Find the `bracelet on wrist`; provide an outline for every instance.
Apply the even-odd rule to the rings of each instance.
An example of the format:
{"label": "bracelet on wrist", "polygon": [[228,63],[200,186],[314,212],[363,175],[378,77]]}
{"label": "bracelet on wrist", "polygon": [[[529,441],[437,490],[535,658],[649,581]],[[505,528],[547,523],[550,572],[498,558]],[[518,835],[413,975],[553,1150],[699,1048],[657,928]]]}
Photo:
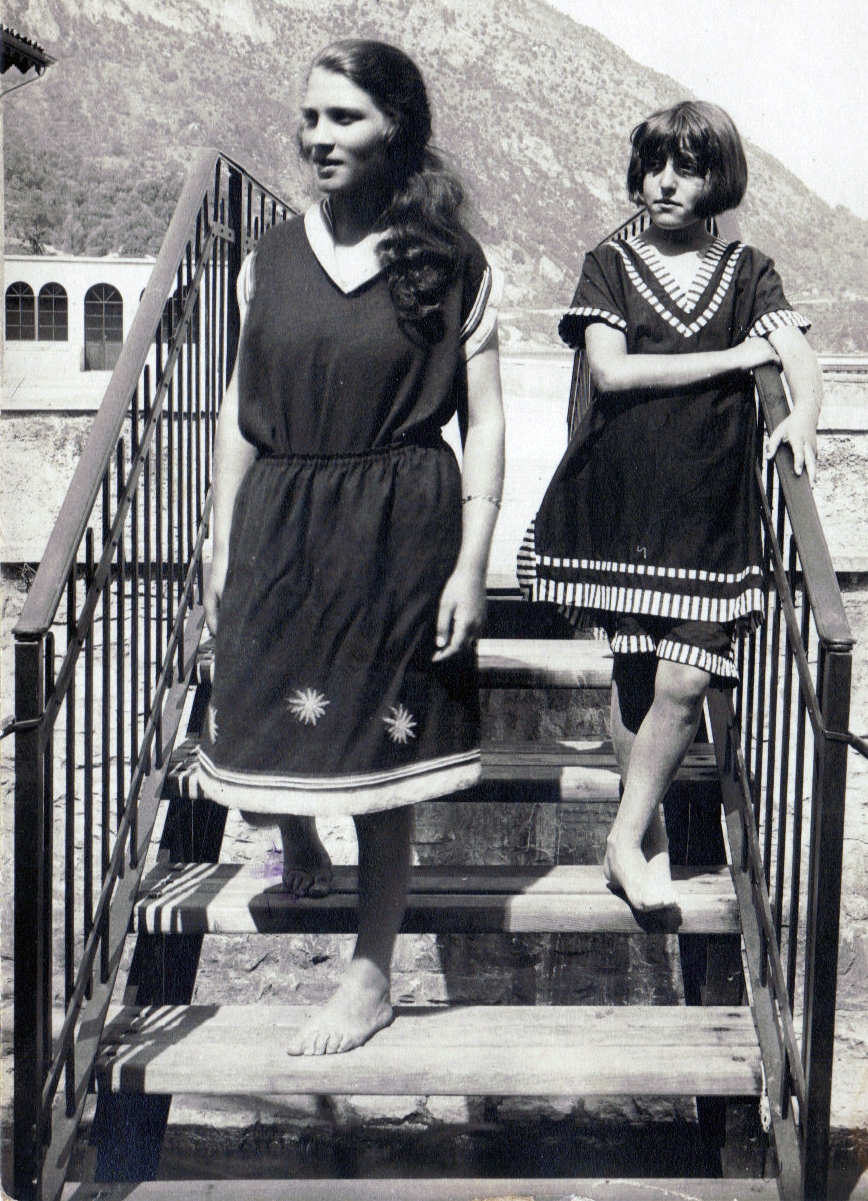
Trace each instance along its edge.
{"label": "bracelet on wrist", "polygon": [[461,498],[462,505],[475,500],[479,500],[484,501],[492,505],[500,511],[502,503],[501,499],[492,495],[484,494],[468,494]]}

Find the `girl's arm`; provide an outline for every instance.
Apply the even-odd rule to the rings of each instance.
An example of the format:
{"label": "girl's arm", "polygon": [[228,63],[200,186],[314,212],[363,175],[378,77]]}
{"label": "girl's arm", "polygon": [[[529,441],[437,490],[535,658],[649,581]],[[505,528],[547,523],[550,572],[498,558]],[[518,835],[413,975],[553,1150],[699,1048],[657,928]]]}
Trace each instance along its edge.
{"label": "girl's arm", "polygon": [[[204,604],[206,623],[213,636],[217,632],[219,609],[228,563],[228,544],[235,499],[242,481],[250,465],[256,457],[255,447],[243,437],[238,424],[238,371],[237,362],[225,393],[218,418],[215,438],[213,480],[212,553],[211,567],[206,579],[204,593]],[[242,336],[245,312],[242,306],[241,332]]]}
{"label": "girl's arm", "polygon": [[585,342],[592,379],[598,391],[602,393],[624,391],[634,389],[676,388],[704,382],[733,371],[749,371],[766,363],[778,364],[778,355],[765,338],[750,338],[729,349],[681,354],[628,354],[625,333],[601,322],[592,322],[585,330]]}
{"label": "girl's arm", "polygon": [[792,409],[788,417],[781,422],[769,437],[765,457],[772,458],[784,440],[792,447],[795,474],[800,475],[804,466],[813,485],[816,474],[817,446],[816,432],[822,401],[822,375],[816,355],[800,330],[792,325],[771,331],[768,337],[779,357],[792,399]]}
{"label": "girl's arm", "polygon": [[504,425],[497,339],[496,335],[486,347],[467,362],[468,422],[463,450],[462,479],[462,542],[456,565],[441,595],[437,621],[435,662],[454,655],[479,633],[485,616],[485,580],[491,541],[496,521],[504,474]]}

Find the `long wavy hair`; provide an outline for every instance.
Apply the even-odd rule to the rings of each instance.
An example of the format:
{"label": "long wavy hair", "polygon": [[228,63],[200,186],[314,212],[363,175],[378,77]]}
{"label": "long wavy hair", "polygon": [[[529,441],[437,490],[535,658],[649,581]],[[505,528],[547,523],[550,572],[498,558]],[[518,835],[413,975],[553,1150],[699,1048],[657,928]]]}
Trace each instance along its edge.
{"label": "long wavy hair", "polygon": [[417,65],[403,51],[385,42],[349,38],[330,44],[318,54],[311,65],[344,76],[368,94],[393,124],[385,150],[391,197],[380,221],[385,234],[377,249],[385,273],[393,303],[402,323],[416,330],[427,343],[441,341],[444,331],[443,300],[459,266],[461,229],[457,215],[465,194],[461,183],[430,144],[432,121],[426,87]]}

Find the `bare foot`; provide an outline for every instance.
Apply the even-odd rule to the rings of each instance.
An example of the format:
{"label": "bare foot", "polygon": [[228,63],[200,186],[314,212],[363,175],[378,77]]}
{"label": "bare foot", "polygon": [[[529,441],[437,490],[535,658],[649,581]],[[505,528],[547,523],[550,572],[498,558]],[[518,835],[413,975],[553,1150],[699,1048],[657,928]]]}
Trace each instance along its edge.
{"label": "bare foot", "polygon": [[394,1018],[394,1011],[390,1003],[388,981],[384,982],[381,974],[372,975],[368,966],[358,961],[353,961],[337,990],[325,1005],[306,1022],[286,1050],[289,1055],[321,1055],[347,1052],[367,1041],[378,1031],[391,1023]]}
{"label": "bare foot", "polygon": [[621,843],[610,834],[607,840],[607,847],[603,867],[604,876],[612,889],[623,893],[632,907],[640,912],[648,912],[674,906],[678,903],[670,880],[667,888],[665,880],[660,879],[659,864],[653,872],[641,848],[630,843]]}
{"label": "bare foot", "polygon": [[331,890],[333,874],[331,860],[318,835],[314,817],[280,817],[279,822],[283,851],[283,865],[282,880],[284,888],[295,897],[325,897]]}
{"label": "bare foot", "polygon": [[647,879],[654,896],[671,897],[669,904],[676,904],[671,872],[668,838],[662,812],[658,807],[649,825],[642,843],[642,849],[648,865]]}

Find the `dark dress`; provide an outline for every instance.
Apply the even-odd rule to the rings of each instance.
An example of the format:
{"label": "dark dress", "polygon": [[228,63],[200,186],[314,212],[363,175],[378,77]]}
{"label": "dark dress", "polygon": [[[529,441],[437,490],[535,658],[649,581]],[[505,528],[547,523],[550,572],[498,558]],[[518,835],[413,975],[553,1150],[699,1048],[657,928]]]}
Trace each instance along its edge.
{"label": "dark dress", "polygon": [[[741,629],[761,619],[764,591],[761,536],[754,472],[758,433],[752,376],[736,371],[701,384],[664,392],[641,390],[596,396],[556,471],[519,555],[518,575],[527,597],[560,605],[575,622],[613,629],[619,614],[640,614],[683,621],[715,622]],[[629,354],[675,354],[721,350],[786,325],[809,325],[788,304],[771,260],[749,245],[716,239],[703,258],[696,280],[686,293],[676,284],[656,250],[639,237],[626,241],[608,240],[587,255],[574,302],[559,324],[560,336],[573,348],[583,347],[587,325],[601,321],[625,333]]]}
{"label": "dark dress", "polygon": [[479,722],[475,655],[470,651],[432,665],[438,599],[458,556],[461,534],[460,473],[454,456],[441,437],[441,427],[466,404],[465,347],[484,317],[492,276],[479,245],[465,236],[462,268],[445,301],[445,337],[431,346],[400,324],[382,272],[345,291],[334,282],[313,250],[304,218],[296,218],[265,233],[255,252],[255,283],[239,352],[239,426],[258,453],[237,494],[215,652],[214,688],[199,756],[199,783],[214,800],[258,812],[311,814],[372,812],[453,792],[475,783],[479,773]]}

